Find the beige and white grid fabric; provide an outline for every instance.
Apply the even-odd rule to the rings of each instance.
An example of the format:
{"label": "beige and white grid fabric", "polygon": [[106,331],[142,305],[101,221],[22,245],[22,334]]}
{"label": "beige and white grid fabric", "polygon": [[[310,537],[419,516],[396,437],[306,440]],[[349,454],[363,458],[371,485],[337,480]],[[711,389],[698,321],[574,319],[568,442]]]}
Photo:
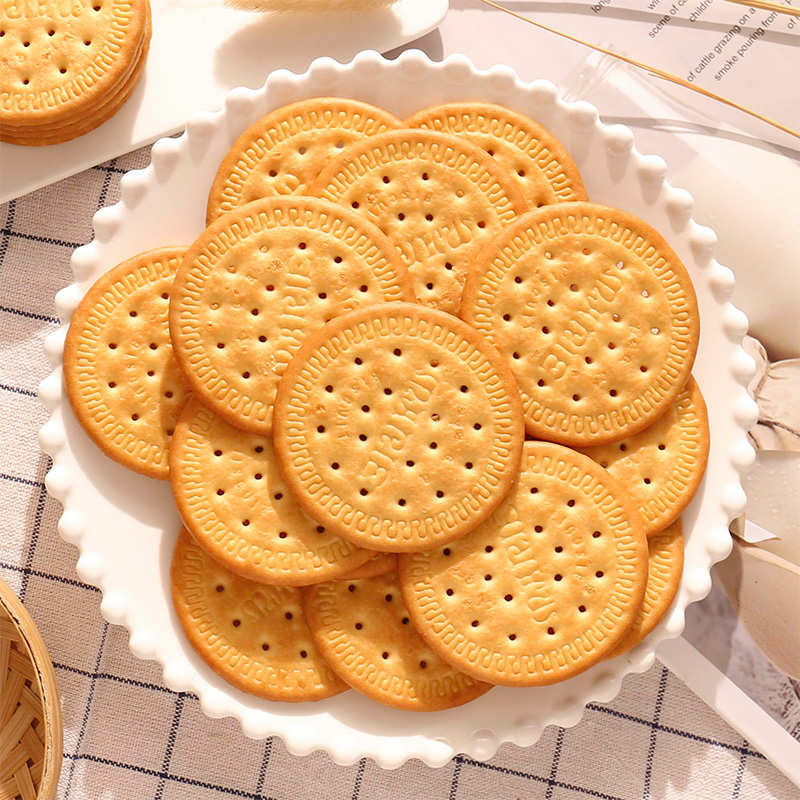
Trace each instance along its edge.
{"label": "beige and white grid fabric", "polygon": [[610,704],[589,706],[579,726],[566,730],[549,727],[536,745],[524,750],[508,744],[487,764],[459,756],[437,771],[414,761],[391,773],[366,760],[351,767],[338,767],[320,752],[300,759],[289,754],[278,738],[251,742],[233,720],[212,720],[204,716],[195,697],[165,688],[157,664],[137,660],[128,651],[126,630],[105,623],[99,612],[100,591],[76,578],[77,551],[58,536],[59,504],[48,496],[43,482],[49,462],[39,449],[36,433],[47,417],[36,396],[38,383],[50,371],[42,349],[44,337],[58,326],[53,299],[57,290],[72,282],[68,260],[74,248],[90,240],[92,214],[117,199],[119,179],[125,170],[145,166],[150,159],[147,147],[0,207],[0,474],[0,576],[15,589],[36,621],[55,664],[64,706],[65,752],[59,796],[71,800],[145,798],[207,800],[229,798],[284,800],[539,800],[633,800],[670,798],[759,800],[798,797],[796,788],[661,665],[625,681],[621,694]]}

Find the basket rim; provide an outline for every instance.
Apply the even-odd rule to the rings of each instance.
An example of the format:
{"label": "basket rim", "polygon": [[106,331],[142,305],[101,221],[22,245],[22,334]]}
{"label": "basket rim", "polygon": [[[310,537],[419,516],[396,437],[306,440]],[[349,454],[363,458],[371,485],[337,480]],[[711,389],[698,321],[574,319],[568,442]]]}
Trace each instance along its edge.
{"label": "basket rim", "polygon": [[0,579],[0,606],[9,616],[28,650],[28,654],[33,665],[42,701],[45,726],[45,752],[43,773],[38,789],[38,800],[46,800],[55,797],[60,775],[63,755],[63,724],[60,694],[53,664],[38,628],[22,602],[10,586]]}

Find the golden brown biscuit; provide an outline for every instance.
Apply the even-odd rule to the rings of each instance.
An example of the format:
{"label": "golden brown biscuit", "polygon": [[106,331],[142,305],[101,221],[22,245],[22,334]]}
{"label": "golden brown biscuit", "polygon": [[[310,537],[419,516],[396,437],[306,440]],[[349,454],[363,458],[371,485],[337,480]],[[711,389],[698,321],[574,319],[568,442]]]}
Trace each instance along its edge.
{"label": "golden brown biscuit", "polygon": [[582,449],[581,451],[603,466],[623,484],[640,510],[642,521],[648,536],[655,536],[677,519],[695,495],[705,472],[710,443],[708,419],[705,402],[694,379],[690,377],[686,386],[666,412],[648,428],[622,441],[600,447]]}
{"label": "golden brown biscuit", "polygon": [[145,69],[151,34],[151,23],[148,3],[147,26],[142,43],[129,72],[120,85],[112,91],[90,111],[64,116],[63,121],[30,126],[2,124],[2,140],[8,143],[29,146],[44,146],[69,141],[93,130],[115,115],[128,100],[138,84]]}
{"label": "golden brown biscuit", "polygon": [[448,103],[421,110],[404,121],[407,126],[454,134],[464,137],[484,150],[495,159],[501,168],[516,181],[531,209],[557,202],[578,201],[588,199],[579,171],[564,146],[546,129],[523,115],[498,105],[470,101]]}
{"label": "golden brown biscuit", "polygon": [[176,542],[170,573],[172,598],[178,619],[192,647],[215,672],[238,689],[266,699],[293,702],[320,700],[345,691],[348,687],[327,666],[313,642],[303,616],[301,590],[297,588],[272,586],[252,582],[229,571],[214,560],[183,529]]}
{"label": "golden brown biscuit", "polygon": [[624,638],[606,658],[612,658],[627,652],[632,649],[651,633],[666,613],[677,593],[681,582],[684,558],[684,547],[681,522],[679,518],[666,529],[648,539],[649,559],[648,576],[644,599],[633,624]]}
{"label": "golden brown biscuit", "polygon": [[170,330],[176,356],[193,390],[212,410],[231,424],[254,433],[270,435],[275,394],[280,376],[307,335],[334,317],[352,309],[381,302],[414,300],[410,277],[391,244],[374,226],[352,211],[318,199],[295,196],[268,198],[243,206],[218,219],[202,233],[188,251],[179,270],[170,307]]}
{"label": "golden brown biscuit", "polygon": [[178,417],[188,395],[187,387],[172,353],[167,321],[169,301],[173,278],[186,248],[176,247],[147,251],[127,260],[100,277],[87,293],[73,315],[64,348],[64,375],[67,394],[74,413],[86,432],[105,454],[127,467],[150,477],[166,479],[168,475],[168,448]]}
{"label": "golden brown biscuit", "polygon": [[[36,7],[32,13],[15,0],[3,0],[2,40],[5,56],[0,62],[0,139],[24,137],[31,128],[75,123],[83,118],[90,119],[126,82],[135,69],[149,41],[149,5],[146,0],[99,0],[71,5],[66,15],[59,6],[45,4]],[[56,134],[50,126],[48,132],[51,138]]]}
{"label": "golden brown biscuit", "polygon": [[525,442],[522,465],[511,492],[490,518],[461,540],[426,552],[400,555],[398,560],[402,591],[412,619],[423,638],[442,658],[476,679],[507,686],[537,686],[551,684],[580,674],[612,651],[633,623],[643,598],[647,576],[647,542],[635,509],[620,484],[588,457],[554,443]]}
{"label": "golden brown biscuit", "polygon": [[352,145],[326,168],[308,190],[309,194],[353,208],[378,227],[391,239],[411,273],[418,303],[457,314],[464,281],[474,258],[496,233],[528,208],[522,192],[490,156],[474,145],[456,136],[417,129],[401,129],[380,134]]}
{"label": "golden brown biscuit", "polygon": [[382,131],[401,127],[400,121],[386,111],[356,100],[335,97],[306,100],[276,109],[253,125],[238,138],[220,166],[210,192],[207,213],[207,224],[237,207],[264,197],[304,193],[326,165],[350,144]]}
{"label": "golden brown biscuit", "polygon": [[371,553],[333,535],[304,514],[281,478],[271,439],[234,428],[215,415],[195,398],[190,398],[178,422],[170,449],[170,480],[175,500],[184,523],[196,541],[224,566],[250,580],[278,585],[300,586],[337,578],[359,567],[372,557]]}
{"label": "golden brown biscuit", "polygon": [[525,408],[526,430],[529,435],[578,448],[617,442],[648,427],[669,408],[688,380],[695,357],[699,335],[699,317],[695,294],[688,272],[663,237],[645,222],[620,210],[589,203],[559,203],[531,212],[500,233],[480,255],[468,277],[459,314],[503,352],[517,379]]}
{"label": "golden brown biscuit", "polygon": [[486,693],[492,686],[464,675],[438,656],[423,640],[412,625],[403,601],[396,571],[377,577],[328,582],[303,589],[303,607],[312,638],[331,669],[353,688],[381,704],[409,711],[438,711],[462,705]]}
{"label": "golden brown biscuit", "polygon": [[335,533],[369,549],[393,552],[420,551],[464,535],[490,514],[511,486],[519,463],[523,437],[521,411],[514,381],[498,353],[470,327],[448,314],[417,305],[395,303],[372,306],[337,318],[310,336],[287,368],[278,390],[275,409],[274,447],[285,480],[307,513]]}

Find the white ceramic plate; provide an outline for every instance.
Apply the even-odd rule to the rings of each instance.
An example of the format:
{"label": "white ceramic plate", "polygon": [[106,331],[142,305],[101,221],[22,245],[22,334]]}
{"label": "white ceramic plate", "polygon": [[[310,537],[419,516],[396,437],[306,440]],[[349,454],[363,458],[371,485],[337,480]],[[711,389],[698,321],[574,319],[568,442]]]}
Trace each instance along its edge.
{"label": "white ceramic plate", "polygon": [[596,109],[586,102],[564,103],[550,82],[522,83],[508,67],[479,71],[462,55],[435,64],[419,51],[409,51],[390,63],[374,52],[363,52],[346,66],[329,59],[316,60],[304,75],[275,71],[261,90],[237,89],[230,93],[222,111],[191,116],[184,136],[155,143],[150,167],[123,176],[120,203],[99,211],[94,219],[95,241],[73,253],[75,284],[59,292],[55,302],[65,324],[84,293],[100,274],[138,251],[170,244],[189,244],[203,229],[206,195],[220,161],[237,135],[262,115],[281,105],[321,94],[349,96],[379,105],[401,117],[437,102],[467,98],[501,103],[531,116],[553,131],[569,149],[580,168],[591,199],[633,212],[660,230],[685,262],[696,284],[703,329],[694,373],[710,407],[711,449],[706,476],[684,519],[687,541],[684,580],[675,604],[651,637],[628,655],[600,665],[562,684],[534,689],[497,688],[468,705],[440,713],[418,714],[387,709],[351,692],[311,705],[271,703],[243,694],[215,675],[187,645],[172,610],[168,585],[169,559],[180,522],[167,484],[143,478],[111,462],[93,446],[76,423],[62,392],[61,362],[66,325],[47,339],[46,350],[55,370],[41,385],[40,396],[52,415],[41,432],[41,446],[54,458],[46,488],[65,505],[58,529],[64,538],[80,547],[79,576],[103,590],[102,612],[109,621],[129,628],[131,649],[138,657],[160,661],[169,688],[197,693],[204,711],[212,717],[236,716],[249,737],[281,736],[291,753],[302,754],[321,748],[343,765],[368,755],[385,767],[396,767],[412,756],[440,766],[460,751],[487,760],[505,740],[526,746],[536,741],[547,724],[575,725],[589,701],[608,701],[618,693],[623,675],[649,668],[657,642],[681,634],[686,605],[705,596],[710,588],[709,567],[730,552],[729,520],[745,508],[738,472],[754,458],[743,431],[755,421],[756,407],[744,388],[755,366],[740,346],[747,319],[729,303],[733,274],[714,260],[715,235],[691,221],[692,200],[687,192],[669,186],[663,160],[636,152],[629,129],[600,123]]}
{"label": "white ceramic plate", "polygon": [[216,110],[222,106],[229,91],[237,86],[259,87],[273,69],[283,68],[301,71],[316,57],[323,55],[346,61],[366,47],[382,53],[414,40],[437,28],[448,12],[449,0],[398,0],[393,7],[370,13],[301,14],[276,16],[241,11],[224,6],[224,0],[151,0],[154,29],[143,78],[121,110],[99,128],[70,142],[44,147],[26,147],[0,143],[0,161],[3,165],[0,204],[182,129],[188,117],[199,109]]}

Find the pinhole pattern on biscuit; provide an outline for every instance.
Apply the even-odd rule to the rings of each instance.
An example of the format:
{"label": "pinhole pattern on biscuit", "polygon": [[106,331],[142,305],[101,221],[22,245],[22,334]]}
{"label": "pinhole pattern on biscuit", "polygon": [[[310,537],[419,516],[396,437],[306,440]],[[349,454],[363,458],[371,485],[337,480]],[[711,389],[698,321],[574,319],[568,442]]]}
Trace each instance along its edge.
{"label": "pinhole pattern on biscuit", "polygon": [[283,475],[308,514],[340,535],[371,549],[397,552],[421,549],[462,536],[489,514],[509,489],[520,458],[523,430],[519,400],[511,374],[494,349],[466,325],[449,315],[412,304],[383,304],[344,315],[313,334],[297,354],[281,382],[276,403],[275,444]]}
{"label": "pinhole pattern on biscuit", "polygon": [[703,476],[707,461],[710,441],[706,406],[695,380],[691,376],[686,386],[663,415],[644,431],[618,442],[600,447],[581,449],[585,454],[592,458],[624,484],[639,508],[647,535],[652,536],[662,531],[677,519],[695,495]]}
{"label": "pinhole pattern on biscuit", "polygon": [[478,679],[509,686],[548,685],[575,675],[596,663],[616,645],[635,618],[644,593],[647,570],[647,543],[633,507],[619,484],[589,458],[559,445],[526,441],[518,481],[491,517],[463,539],[423,553],[400,555],[399,562],[404,598],[420,633],[437,652],[456,667]]}
{"label": "pinhole pattern on biscuit", "polygon": [[478,103],[450,103],[423,110],[406,120],[406,125],[462,136],[481,148],[494,158],[500,167],[518,183],[530,209],[557,202],[587,200],[587,195],[577,168],[563,145],[543,127],[524,116],[497,105]]}
{"label": "pinhole pattern on biscuit", "polygon": [[522,193],[489,156],[477,147],[457,137],[423,130],[406,129],[384,133],[353,145],[321,173],[307,193],[353,208],[376,225],[391,239],[411,273],[418,302],[456,314],[467,272],[477,254],[496,233],[528,208]]}
{"label": "pinhole pattern on biscuit", "polygon": [[279,585],[304,585],[338,577],[366,562],[373,555],[334,535],[304,514],[281,478],[270,439],[234,428],[193,398],[188,403],[177,425],[170,455],[170,478],[174,495],[184,523],[197,541],[226,567],[251,580]]}
{"label": "pinhole pattern on biscuit", "polygon": [[143,253],[119,265],[98,280],[84,298],[73,316],[65,344],[64,365],[66,388],[72,408],[85,431],[106,454],[135,471],[157,478],[168,478],[168,449],[179,415],[189,393],[173,354],[167,323],[169,302],[174,276],[186,248],[165,248]]}
{"label": "pinhole pattern on biscuit", "polygon": [[666,529],[648,539],[649,558],[648,563],[648,575],[644,599],[633,624],[624,638],[607,657],[612,658],[629,651],[650,634],[667,612],[680,587],[684,560],[684,544],[681,520],[677,519]]}
{"label": "pinhole pattern on biscuit", "polygon": [[206,230],[191,247],[176,278],[175,294],[170,311],[170,327],[178,358],[192,386],[203,402],[232,424],[251,432],[270,435],[276,386],[292,356],[309,333],[341,313],[370,304],[414,299],[410,278],[391,245],[379,231],[352,212],[315,198],[265,198],[224,216]]}
{"label": "pinhole pattern on biscuit", "polygon": [[303,596],[305,612],[314,641],[332,669],[352,687],[380,703],[405,710],[434,711],[461,705],[485,693],[491,686],[462,674],[442,659],[421,638],[412,624],[403,600],[396,571],[383,576],[357,580],[328,582],[304,589]]}
{"label": "pinhole pattern on biscuit", "polygon": [[191,645],[211,668],[232,685],[244,691],[266,699],[293,702],[319,700],[339,693],[347,688],[325,663],[314,644],[304,619],[300,589],[255,583],[232,573],[214,560],[183,530],[177,540],[171,567],[171,585],[173,602],[180,623]]}
{"label": "pinhole pattern on biscuit", "polygon": [[650,226],[625,212],[588,203],[567,203],[544,207],[525,216],[498,236],[479,258],[467,281],[460,314],[503,352],[517,379],[524,402],[527,433],[535,437],[573,446],[592,446],[620,440],[645,428],[663,413],[687,382],[694,360],[699,336],[699,318],[694,290],[686,269],[664,239]]}
{"label": "pinhole pattern on biscuit", "polygon": [[149,6],[145,0],[85,0],[65,6],[53,0],[36,6],[34,14],[29,6],[10,0],[4,0],[0,39],[6,56],[0,62],[0,118],[5,132],[14,135],[30,133],[30,127],[78,121],[83,113],[95,108],[121,86],[133,72],[149,37]]}
{"label": "pinhole pattern on biscuit", "polygon": [[387,112],[365,103],[344,98],[317,98],[281,108],[264,117],[239,137],[220,166],[210,193],[207,219],[209,223],[222,214],[244,204],[263,197],[303,193],[328,163],[354,142],[386,130],[400,127],[400,121]]}
{"label": "pinhole pattern on biscuit", "polygon": [[42,146],[65,142],[91,131],[117,113],[135,89],[144,70],[149,49],[151,30],[151,21],[148,5],[147,23],[142,43],[134,58],[135,63],[132,69],[122,82],[104,95],[98,103],[78,114],[74,120],[65,114],[63,120],[53,123],[35,123],[29,126],[18,126],[10,127],[2,122],[2,140],[14,144],[33,146]]}

